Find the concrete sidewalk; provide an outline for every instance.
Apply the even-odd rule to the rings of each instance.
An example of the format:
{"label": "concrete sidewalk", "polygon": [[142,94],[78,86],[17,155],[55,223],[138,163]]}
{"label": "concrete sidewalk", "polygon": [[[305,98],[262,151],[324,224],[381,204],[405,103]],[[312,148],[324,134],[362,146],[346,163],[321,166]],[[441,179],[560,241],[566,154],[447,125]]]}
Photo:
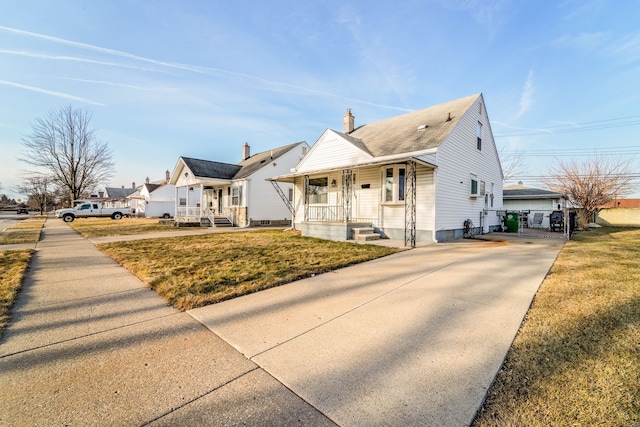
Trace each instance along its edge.
{"label": "concrete sidewalk", "polygon": [[467,241],[423,247],[185,313],[177,311],[61,221],[48,220],[31,269],[0,348],[0,425],[257,425],[270,426],[303,425],[324,426],[419,425],[468,426],[502,362],[535,293],[565,241],[557,240]]}
{"label": "concrete sidewalk", "polygon": [[46,223],[25,283],[14,308],[11,322],[0,345],[0,425],[20,426],[81,425],[274,425],[334,425],[333,423],[191,317],[168,306],[162,299],[61,221],[49,219]]}

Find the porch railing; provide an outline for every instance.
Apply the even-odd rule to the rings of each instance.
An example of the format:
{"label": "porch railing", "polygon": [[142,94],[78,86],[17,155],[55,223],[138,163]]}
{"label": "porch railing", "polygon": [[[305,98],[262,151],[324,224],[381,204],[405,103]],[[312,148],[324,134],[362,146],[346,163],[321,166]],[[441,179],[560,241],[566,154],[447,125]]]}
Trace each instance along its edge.
{"label": "porch railing", "polygon": [[179,222],[199,222],[202,217],[206,217],[206,213],[204,213],[202,207],[178,207],[176,213],[175,220]]}
{"label": "porch railing", "polygon": [[322,222],[333,221],[344,221],[344,210],[343,206],[338,206],[324,205],[322,206],[308,206],[308,210],[307,221],[318,221]]}

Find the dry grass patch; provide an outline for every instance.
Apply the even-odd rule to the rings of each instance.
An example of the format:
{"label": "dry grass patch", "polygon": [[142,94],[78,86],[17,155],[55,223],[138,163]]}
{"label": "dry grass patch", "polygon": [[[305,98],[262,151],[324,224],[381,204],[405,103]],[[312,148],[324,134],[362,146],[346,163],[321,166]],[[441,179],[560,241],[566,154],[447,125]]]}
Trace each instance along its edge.
{"label": "dry grass patch", "polygon": [[522,326],[475,422],[474,426],[501,426],[598,425],[617,426],[640,425],[640,230],[630,229],[604,228],[578,234],[566,244],[538,292]]}
{"label": "dry grass patch", "polygon": [[38,216],[38,217],[29,218],[21,221],[0,234],[0,245],[10,244],[33,243],[37,243],[39,239],[41,230],[47,218],[43,216],[42,217]]}
{"label": "dry grass patch", "polygon": [[86,238],[101,237],[119,235],[128,235],[152,233],[157,232],[184,231],[184,229],[165,224],[160,224],[159,219],[149,218],[124,218],[120,220],[113,220],[110,218],[77,218],[69,224],[72,228]]}
{"label": "dry grass patch", "polygon": [[10,312],[21,285],[32,255],[33,251],[28,250],[24,251],[0,251],[0,337],[2,337],[5,328],[10,318]]}
{"label": "dry grass patch", "polygon": [[154,289],[178,309],[185,310],[210,304],[287,283],[302,278],[388,255],[399,249],[370,245],[362,245],[302,237],[296,233],[274,230],[245,232],[221,233],[196,236],[153,239],[131,242],[117,242],[98,245],[102,250]]}

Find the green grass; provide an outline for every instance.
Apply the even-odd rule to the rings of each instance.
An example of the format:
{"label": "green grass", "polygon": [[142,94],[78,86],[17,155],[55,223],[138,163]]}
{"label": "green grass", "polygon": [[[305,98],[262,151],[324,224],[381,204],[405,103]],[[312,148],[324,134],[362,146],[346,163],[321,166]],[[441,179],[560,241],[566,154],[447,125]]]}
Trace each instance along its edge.
{"label": "green grass", "polygon": [[31,250],[26,250],[22,251],[0,251],[0,339],[2,336],[5,328],[10,318],[10,312],[27,270],[33,251]]}
{"label": "green grass", "polygon": [[579,233],[564,247],[538,292],[523,324],[506,358],[503,366],[488,393],[486,401],[473,426],[625,426],[640,425],[640,229],[619,229],[610,227]]}
{"label": "green grass", "polygon": [[[184,229],[165,224],[161,224],[159,219],[147,218],[124,218],[120,220],[113,220],[109,218],[78,218],[69,224],[72,228],[86,238],[101,237],[119,235],[129,235],[159,232],[184,231]],[[56,218],[55,220],[63,221]]]}
{"label": "green grass", "polygon": [[298,233],[275,230],[245,232],[217,233],[199,236],[179,237],[100,244],[98,247],[155,290],[178,309],[185,310],[210,304],[287,283],[302,278],[388,255],[399,250],[395,248],[330,241],[301,237]]}

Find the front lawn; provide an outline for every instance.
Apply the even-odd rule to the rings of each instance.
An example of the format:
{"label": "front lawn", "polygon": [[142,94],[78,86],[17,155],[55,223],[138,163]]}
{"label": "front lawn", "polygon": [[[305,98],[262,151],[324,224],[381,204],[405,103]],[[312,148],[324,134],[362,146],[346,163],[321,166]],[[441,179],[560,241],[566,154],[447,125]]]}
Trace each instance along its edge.
{"label": "front lawn", "polygon": [[295,232],[275,230],[259,230],[248,232],[215,233],[206,235],[155,239],[99,244],[99,248],[155,290],[178,309],[185,310],[210,304],[287,283],[302,278],[388,255],[400,249],[302,237]]}

